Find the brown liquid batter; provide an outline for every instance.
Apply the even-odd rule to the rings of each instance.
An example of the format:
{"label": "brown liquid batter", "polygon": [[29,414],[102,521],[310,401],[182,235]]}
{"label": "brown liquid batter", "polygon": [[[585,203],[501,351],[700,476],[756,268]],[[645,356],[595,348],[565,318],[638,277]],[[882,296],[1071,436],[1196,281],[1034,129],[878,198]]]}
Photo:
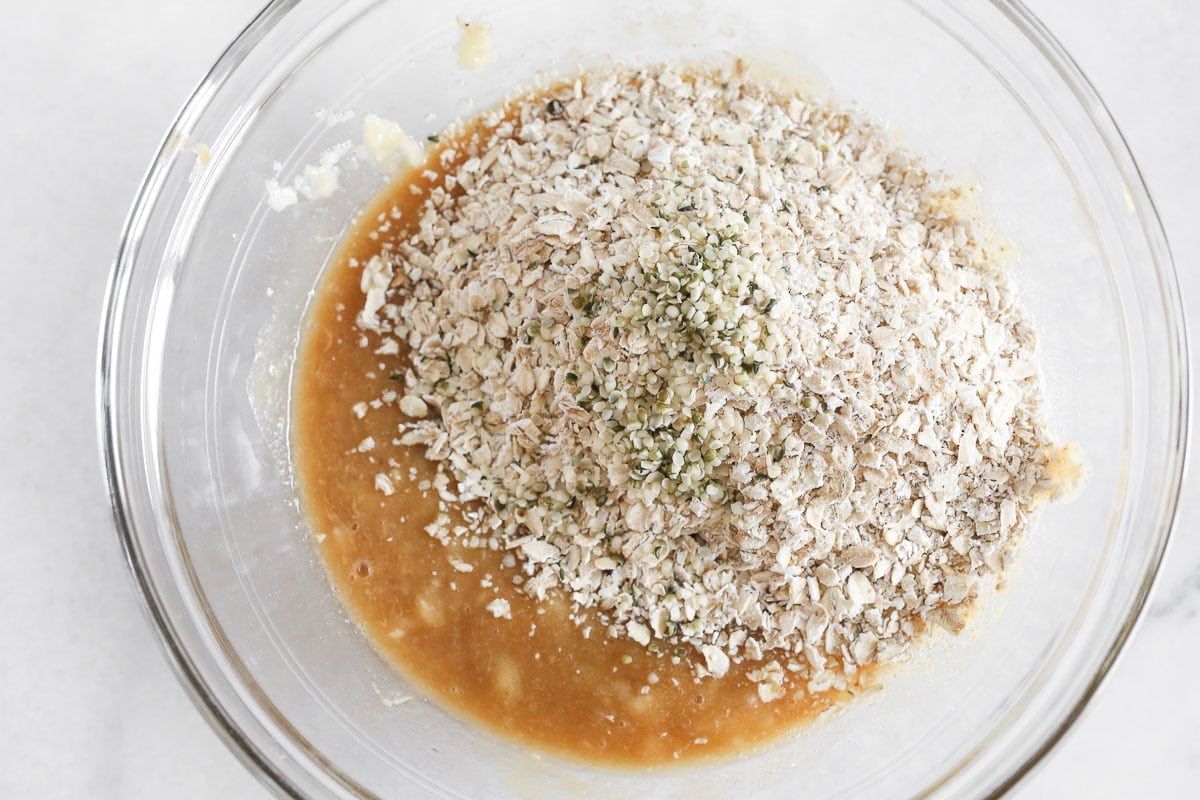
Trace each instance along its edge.
{"label": "brown liquid batter", "polygon": [[[742,750],[780,735],[842,699],[835,693],[808,695],[801,680],[789,681],[785,698],[764,704],[746,674],[762,663],[734,664],[725,678],[693,680],[691,647],[652,644],[655,653],[630,640],[609,638],[600,622],[577,624],[568,618],[569,604],[561,598],[539,604],[511,583],[520,570],[502,567],[503,552],[443,545],[423,531],[439,512],[437,492],[420,490],[419,482],[433,478],[434,470],[418,450],[392,444],[403,417],[394,404],[385,404],[359,419],[351,407],[403,386],[390,377],[404,370],[407,354],[376,356],[377,336],[362,347],[363,333],[354,322],[363,301],[359,269],[392,237],[409,235],[428,187],[441,179],[411,173],[401,178],[363,214],[325,274],[314,298],[301,344],[294,389],[293,435],[299,491],[336,591],[374,646],[408,678],[446,707],[499,734],[558,754],[616,765],[647,766]],[[386,469],[392,458],[414,477],[387,496],[374,489],[374,475]],[[486,606],[500,596],[511,604],[511,619],[495,617]],[[470,139],[457,142],[459,157],[470,156]],[[357,450],[366,436],[376,445],[365,453]],[[472,565],[471,572],[459,571],[449,559]]]}

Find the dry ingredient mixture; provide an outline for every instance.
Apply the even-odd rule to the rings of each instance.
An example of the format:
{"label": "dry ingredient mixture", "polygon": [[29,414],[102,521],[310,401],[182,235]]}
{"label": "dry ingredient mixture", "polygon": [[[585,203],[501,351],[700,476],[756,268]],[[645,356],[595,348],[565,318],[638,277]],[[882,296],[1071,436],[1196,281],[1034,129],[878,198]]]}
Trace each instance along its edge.
{"label": "dry ingredient mixture", "polygon": [[[394,445],[417,447],[437,469],[425,486],[437,492],[441,512],[426,527],[459,570],[455,553],[477,548],[504,553],[509,572],[495,579],[540,602],[567,600],[583,635],[629,640],[691,667],[695,680],[723,676],[739,664],[765,704],[792,692],[845,689],[860,668],[903,658],[928,622],[958,631],[973,597],[999,577],[1038,504],[1066,489],[1048,466],[1063,453],[1051,445],[1041,418],[1035,335],[1002,270],[1006,248],[983,221],[969,192],[925,166],[890,134],[837,107],[761,86],[735,64],[721,71],[614,68],[523,97],[443,136],[423,177],[415,219],[379,220],[410,228],[357,267],[361,272],[360,344],[394,369],[390,388],[353,406],[359,419],[383,406],[399,409]],[[410,466],[394,458],[379,463],[373,488],[388,498],[414,479]],[[508,620],[510,599],[499,595],[480,612]]]}

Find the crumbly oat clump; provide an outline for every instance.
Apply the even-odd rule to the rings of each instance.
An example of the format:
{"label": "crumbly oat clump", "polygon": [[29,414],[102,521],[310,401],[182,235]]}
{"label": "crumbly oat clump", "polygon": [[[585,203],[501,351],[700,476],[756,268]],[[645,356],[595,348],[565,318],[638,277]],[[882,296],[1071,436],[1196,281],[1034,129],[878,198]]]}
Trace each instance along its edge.
{"label": "crumbly oat clump", "polygon": [[[462,521],[443,513],[430,534],[515,553],[521,589],[538,597],[560,590],[617,636],[695,646],[699,673],[722,676],[734,659],[762,662],[751,674],[765,702],[781,697],[787,670],[805,678],[811,691],[842,685],[858,666],[901,658],[926,621],[957,629],[964,606],[1000,572],[1048,482],[1033,331],[996,263],[1000,247],[977,216],[963,210],[962,191],[878,128],[829,104],[781,94],[756,84],[734,67],[709,74],[663,67],[587,74],[568,86],[517,100],[440,155],[447,175],[425,200],[415,233],[363,266],[361,324],[384,355],[408,351],[398,405],[409,419],[399,436],[442,468],[435,486]],[[382,475],[381,492],[406,477]]]}

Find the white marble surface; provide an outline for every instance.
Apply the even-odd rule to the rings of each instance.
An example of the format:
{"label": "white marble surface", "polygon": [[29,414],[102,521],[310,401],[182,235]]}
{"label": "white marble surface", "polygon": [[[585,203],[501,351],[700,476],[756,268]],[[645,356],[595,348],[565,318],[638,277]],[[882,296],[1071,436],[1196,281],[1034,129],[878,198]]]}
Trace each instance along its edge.
{"label": "white marble surface", "polygon": [[[96,448],[93,405],[94,356],[103,287],[124,214],[150,157],[177,107],[203,71],[257,9],[256,0],[117,0],[103,3],[52,0],[7,4],[0,32],[0,93],[5,105],[0,130],[0,227],[6,243],[0,295],[0,585],[0,798],[262,798],[268,795],[208,729],[172,676],[134,597],[111,527]],[[1013,792],[1019,798],[1195,797],[1200,785],[1200,683],[1195,676],[1200,653],[1200,471],[1193,470],[1172,552],[1145,621],[1086,716],[1035,775]],[[1173,245],[1189,307],[1200,310],[1200,46],[1200,3],[1183,0],[1031,0],[1030,4],[1090,75],[1122,126],[1157,201]]]}

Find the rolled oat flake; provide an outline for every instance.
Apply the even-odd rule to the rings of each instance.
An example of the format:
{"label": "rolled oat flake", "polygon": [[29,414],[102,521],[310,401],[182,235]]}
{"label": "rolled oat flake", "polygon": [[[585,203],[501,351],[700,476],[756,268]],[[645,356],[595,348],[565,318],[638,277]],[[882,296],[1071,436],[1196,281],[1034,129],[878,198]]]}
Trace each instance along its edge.
{"label": "rolled oat flake", "polygon": [[[427,530],[436,538],[513,552],[521,590],[538,598],[564,592],[579,618],[600,619],[609,633],[669,652],[691,645],[697,678],[724,675],[731,663],[750,659],[763,702],[780,698],[794,676],[811,691],[845,687],[860,666],[902,659],[929,622],[957,630],[972,599],[998,578],[1039,503],[1064,489],[1046,466],[1054,453],[1042,417],[1034,332],[1002,267],[1009,249],[983,219],[971,192],[923,164],[891,135],[836,106],[762,86],[734,65],[712,73],[667,67],[590,72],[569,84],[514,100],[445,148],[445,181],[427,195],[415,233],[364,265],[361,326],[372,342],[396,340],[411,348],[396,402],[407,418],[398,436],[438,465],[443,514]],[[398,472],[376,486],[385,493],[406,476]]]}

